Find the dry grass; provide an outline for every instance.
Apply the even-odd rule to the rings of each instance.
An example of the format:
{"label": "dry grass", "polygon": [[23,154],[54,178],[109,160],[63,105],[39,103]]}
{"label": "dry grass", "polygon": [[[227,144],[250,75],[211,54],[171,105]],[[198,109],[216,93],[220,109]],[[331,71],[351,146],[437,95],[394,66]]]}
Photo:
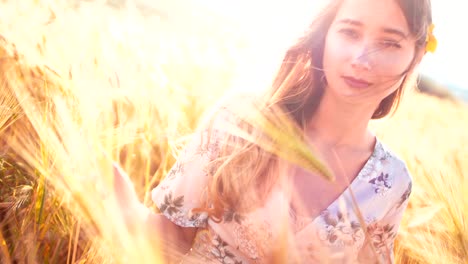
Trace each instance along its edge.
{"label": "dry grass", "polygon": [[413,191],[408,209],[404,216],[397,249],[398,262],[409,263],[433,263],[435,259],[445,263],[465,263],[468,259],[468,199],[466,195],[468,188],[468,136],[466,132],[468,121],[468,105],[441,100],[427,95],[413,94],[408,97],[394,118],[376,126],[378,133],[382,139],[405,159],[413,176]]}
{"label": "dry grass", "polygon": [[[140,199],[150,207],[149,192],[168,171],[180,146],[199,122],[201,114],[216,102],[231,87],[248,55],[247,48],[252,44],[236,32],[236,26],[193,6],[182,8],[184,1],[165,1],[149,16],[131,8],[118,10],[99,3],[83,1],[80,8],[58,1],[30,1],[0,2],[0,34],[4,37],[0,49],[0,130],[2,143],[0,169],[0,263],[107,263],[131,261],[137,263],[158,262],[157,237],[152,245],[143,236],[131,235],[124,224],[112,193],[112,160],[118,161],[131,176]],[[435,260],[445,263],[466,263],[468,252],[467,209],[468,133],[468,106],[412,93],[394,118],[373,124],[381,138],[407,161],[414,180],[413,196],[402,225],[397,247],[397,261],[408,263],[431,263]],[[183,15],[185,19],[173,19],[173,14]]]}

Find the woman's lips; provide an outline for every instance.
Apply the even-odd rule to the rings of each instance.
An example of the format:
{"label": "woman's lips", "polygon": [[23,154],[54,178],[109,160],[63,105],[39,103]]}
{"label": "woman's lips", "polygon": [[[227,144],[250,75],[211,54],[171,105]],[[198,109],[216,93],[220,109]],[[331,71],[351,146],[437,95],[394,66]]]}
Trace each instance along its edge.
{"label": "woman's lips", "polygon": [[356,79],[352,77],[346,76],[343,77],[343,78],[346,83],[351,87],[356,88],[366,88],[373,84],[368,82],[367,81],[359,79]]}

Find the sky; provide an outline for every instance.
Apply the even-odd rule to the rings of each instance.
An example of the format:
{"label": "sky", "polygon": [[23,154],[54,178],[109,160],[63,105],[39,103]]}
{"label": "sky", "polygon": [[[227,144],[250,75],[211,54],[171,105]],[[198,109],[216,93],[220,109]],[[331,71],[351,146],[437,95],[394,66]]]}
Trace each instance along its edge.
{"label": "sky", "polygon": [[424,73],[444,84],[451,85],[468,91],[468,73],[465,65],[468,60],[468,31],[465,27],[468,21],[468,13],[466,12],[468,3],[466,0],[432,0],[433,12],[433,18],[435,26],[434,32],[438,40],[438,48],[434,54],[429,54],[425,57],[420,69],[422,73]]}

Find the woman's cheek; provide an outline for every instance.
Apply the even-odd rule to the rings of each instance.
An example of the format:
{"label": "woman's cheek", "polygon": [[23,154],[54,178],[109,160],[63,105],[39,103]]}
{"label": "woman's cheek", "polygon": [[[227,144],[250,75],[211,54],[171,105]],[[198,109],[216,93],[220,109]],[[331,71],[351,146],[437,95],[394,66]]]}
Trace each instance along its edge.
{"label": "woman's cheek", "polygon": [[384,76],[393,76],[397,77],[403,74],[409,69],[411,62],[410,58],[411,58],[410,54],[389,53],[381,57],[377,63],[376,74],[380,74]]}
{"label": "woman's cheek", "polygon": [[342,67],[344,63],[349,62],[352,53],[351,51],[352,47],[350,44],[340,40],[340,38],[334,37],[330,37],[327,41],[325,48],[324,65],[325,68],[332,69],[335,71]]}

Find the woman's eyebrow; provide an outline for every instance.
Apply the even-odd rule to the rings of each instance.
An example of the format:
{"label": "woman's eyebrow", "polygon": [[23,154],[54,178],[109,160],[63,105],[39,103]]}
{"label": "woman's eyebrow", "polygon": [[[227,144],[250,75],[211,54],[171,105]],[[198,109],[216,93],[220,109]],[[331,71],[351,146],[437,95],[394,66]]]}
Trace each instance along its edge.
{"label": "woman's eyebrow", "polygon": [[342,19],[337,22],[340,24],[345,24],[352,25],[361,26],[363,25],[362,22],[352,19],[346,18],[344,19]]}
{"label": "woman's eyebrow", "polygon": [[407,34],[406,34],[400,30],[393,28],[389,28],[385,27],[384,26],[383,31],[388,34],[393,34],[398,36],[402,38],[403,39],[407,39]]}
{"label": "woman's eyebrow", "polygon": [[[384,33],[397,35],[403,39],[407,39],[407,34],[406,34],[402,31],[398,29],[394,28],[387,27],[383,27],[382,29]],[[344,24],[358,26],[363,26],[363,23],[357,20],[352,19],[348,18],[346,18],[338,21],[339,24]]]}

